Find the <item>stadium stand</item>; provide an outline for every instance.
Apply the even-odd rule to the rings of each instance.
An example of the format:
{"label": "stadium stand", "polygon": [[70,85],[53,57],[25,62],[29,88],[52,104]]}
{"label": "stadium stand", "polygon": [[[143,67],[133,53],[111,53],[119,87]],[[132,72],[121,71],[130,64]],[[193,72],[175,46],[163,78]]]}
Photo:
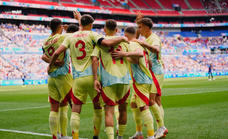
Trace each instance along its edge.
{"label": "stadium stand", "polygon": [[132,2],[134,2],[139,8],[146,9],[151,8],[142,0],[132,0]]}
{"label": "stadium stand", "polygon": [[157,14],[160,16],[164,16],[168,15],[173,16],[179,16],[181,14],[177,11],[157,11]]}
{"label": "stadium stand", "polygon": [[71,0],[59,0],[60,3],[68,3],[72,4],[75,3]]}
{"label": "stadium stand", "polygon": [[107,1],[100,0],[96,0],[102,5],[100,6],[104,6],[107,7],[105,6],[112,7],[112,5]]}
{"label": "stadium stand", "polygon": [[81,3],[90,5],[94,4],[89,0],[75,0],[77,4],[78,3]]}
{"label": "stadium stand", "polygon": [[[145,15],[156,15],[156,13],[154,11],[150,10],[140,10],[141,12],[142,13]],[[132,10],[134,13],[135,11],[136,15],[139,10]]]}
{"label": "stadium stand", "polygon": [[190,2],[191,8],[196,9],[204,9],[204,8],[200,0],[188,0],[189,4]]}
{"label": "stadium stand", "polygon": [[74,4],[62,3],[63,6],[67,7],[71,7],[82,8],[90,9],[103,10],[98,6],[84,5]]}
{"label": "stadium stand", "polygon": [[127,9],[111,8],[108,8],[108,10],[114,12],[112,13],[125,14],[132,14],[132,12]]}
{"label": "stadium stand", "polygon": [[25,3],[38,4],[48,5],[55,6],[60,6],[57,2],[43,1],[38,1],[24,0],[13,0],[16,2]]}
{"label": "stadium stand", "polygon": [[173,4],[177,4],[181,6],[182,9],[188,9],[188,7],[185,2],[184,0],[159,0],[160,3],[167,9],[173,9],[173,5],[172,7]]}
{"label": "stadium stand", "polygon": [[183,14],[186,15],[198,16],[207,15],[207,12],[204,10],[199,10],[195,11],[182,11]]}
{"label": "stadium stand", "polygon": [[153,9],[162,9],[158,3],[154,0],[145,0],[146,3]]}

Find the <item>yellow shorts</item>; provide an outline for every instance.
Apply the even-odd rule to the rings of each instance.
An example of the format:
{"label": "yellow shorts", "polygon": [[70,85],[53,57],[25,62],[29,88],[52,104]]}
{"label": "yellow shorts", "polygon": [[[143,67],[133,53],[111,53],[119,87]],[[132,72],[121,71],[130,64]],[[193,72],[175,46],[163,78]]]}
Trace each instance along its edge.
{"label": "yellow shorts", "polygon": [[153,81],[152,88],[152,92],[150,93],[157,93],[157,95],[161,96],[162,94],[162,87],[164,79],[164,74],[155,74],[152,72]]}
{"label": "yellow shorts", "polygon": [[124,84],[114,84],[114,85],[103,87],[102,86],[101,95],[102,99],[101,100],[101,106],[109,105],[113,106],[117,104],[121,104],[125,102],[128,103],[129,100],[128,100],[130,93],[130,85]]}
{"label": "yellow shorts", "polygon": [[99,102],[99,96],[98,92],[94,89],[94,85],[93,76],[92,75],[88,76],[77,78],[74,79],[73,87],[73,91],[72,100],[74,104],[79,104],[77,105],[86,104],[87,98],[88,93],[90,97],[94,104],[95,103]]}
{"label": "yellow shorts", "polygon": [[49,98],[49,102],[52,103],[56,103],[61,102],[63,101],[64,103],[71,99],[72,87],[73,82],[73,78],[71,74],[69,73],[65,74],[67,75],[60,75],[56,77],[52,77],[48,78],[48,82]]}
{"label": "yellow shorts", "polygon": [[134,90],[132,95],[131,100],[132,103],[136,103],[137,105],[137,107],[142,107],[148,105],[149,105],[149,96],[152,89],[152,84],[139,84],[136,82],[134,82],[133,85],[133,90]]}

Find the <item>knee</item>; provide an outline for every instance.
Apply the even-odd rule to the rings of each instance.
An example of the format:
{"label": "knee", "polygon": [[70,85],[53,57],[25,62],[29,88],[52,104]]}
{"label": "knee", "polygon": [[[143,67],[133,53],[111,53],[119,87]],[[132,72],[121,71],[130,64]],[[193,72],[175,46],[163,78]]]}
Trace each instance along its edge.
{"label": "knee", "polygon": [[156,103],[154,99],[150,99],[149,102],[149,106],[151,106],[155,104]]}

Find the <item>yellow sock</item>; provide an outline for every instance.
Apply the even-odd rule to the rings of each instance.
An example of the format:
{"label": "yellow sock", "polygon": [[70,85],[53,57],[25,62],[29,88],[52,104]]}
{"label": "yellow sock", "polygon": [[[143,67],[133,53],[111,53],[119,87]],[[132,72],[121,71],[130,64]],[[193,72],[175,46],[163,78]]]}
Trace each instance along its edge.
{"label": "yellow sock", "polygon": [[61,133],[63,136],[67,136],[67,133],[68,119],[67,115],[68,111],[68,106],[63,106],[65,107],[60,107],[59,111],[60,110],[59,116],[60,114],[60,128],[61,126],[60,130],[61,128]]}
{"label": "yellow sock", "polygon": [[153,124],[153,118],[151,114],[149,109],[142,111],[141,113],[146,127],[148,136],[149,137],[154,135]]}
{"label": "yellow sock", "polygon": [[133,115],[136,126],[136,131],[142,131],[142,118],[140,110],[137,108],[133,108],[131,109],[133,114]]}
{"label": "yellow sock", "polygon": [[54,137],[52,138],[56,137],[57,139],[57,126],[58,120],[57,122],[58,118],[58,112],[51,111],[49,117],[49,124],[52,136]]}
{"label": "yellow sock", "polygon": [[160,127],[164,126],[163,119],[162,118],[161,111],[158,105],[157,104],[156,102],[155,104],[150,107],[153,113],[157,123],[158,127]]}
{"label": "yellow sock", "polygon": [[118,125],[119,120],[118,122],[119,118],[119,112],[118,105],[116,105],[114,109],[115,119],[116,117],[116,122]]}
{"label": "yellow sock", "polygon": [[114,139],[114,127],[106,127],[106,132],[108,139]]}
{"label": "yellow sock", "polygon": [[73,139],[78,139],[79,130],[80,120],[80,114],[75,112],[72,112],[71,117],[70,125],[71,127]]}
{"label": "yellow sock", "polygon": [[160,110],[161,110],[161,114],[163,121],[164,124],[164,110],[162,106],[163,105],[159,106]]}
{"label": "yellow sock", "polygon": [[126,128],[126,125],[123,125],[119,124],[118,131],[118,136],[123,136],[124,133]]}
{"label": "yellow sock", "polygon": [[94,136],[99,136],[100,129],[102,121],[102,109],[95,109],[94,112],[93,120],[94,128]]}

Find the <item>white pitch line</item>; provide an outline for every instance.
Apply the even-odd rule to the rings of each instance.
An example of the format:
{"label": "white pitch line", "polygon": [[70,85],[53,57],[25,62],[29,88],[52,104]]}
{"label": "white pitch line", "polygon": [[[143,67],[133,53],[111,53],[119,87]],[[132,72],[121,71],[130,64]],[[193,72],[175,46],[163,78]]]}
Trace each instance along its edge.
{"label": "white pitch line", "polygon": [[[41,106],[37,107],[32,107],[22,108],[14,109],[10,109],[0,110],[0,112],[9,111],[22,110],[32,109],[36,109],[40,108],[51,107],[49,106]],[[87,102],[87,104],[93,103],[91,102]]]}
{"label": "white pitch line", "polygon": [[223,90],[219,90],[207,91],[203,91],[190,93],[186,93],[174,94],[169,94],[171,95],[168,94],[162,96],[169,96],[182,95],[194,94],[207,93],[215,92],[228,91],[227,89]]}
{"label": "white pitch line", "polygon": [[20,110],[33,109],[42,108],[49,107],[51,106],[42,106],[38,107],[32,107],[22,108],[14,109],[10,109],[0,110],[0,112],[7,111],[11,111]]}
{"label": "white pitch line", "polygon": [[37,133],[24,131],[12,130],[4,129],[0,129],[0,131],[12,132],[19,133],[27,134],[34,135],[44,136],[51,137],[51,135],[49,134]]}
{"label": "white pitch line", "polygon": [[[34,135],[43,136],[52,137],[52,135],[48,134],[40,133],[30,132],[24,131],[12,130],[4,129],[0,129],[0,131],[12,132],[25,134]],[[81,139],[88,139],[86,138],[78,138]]]}

